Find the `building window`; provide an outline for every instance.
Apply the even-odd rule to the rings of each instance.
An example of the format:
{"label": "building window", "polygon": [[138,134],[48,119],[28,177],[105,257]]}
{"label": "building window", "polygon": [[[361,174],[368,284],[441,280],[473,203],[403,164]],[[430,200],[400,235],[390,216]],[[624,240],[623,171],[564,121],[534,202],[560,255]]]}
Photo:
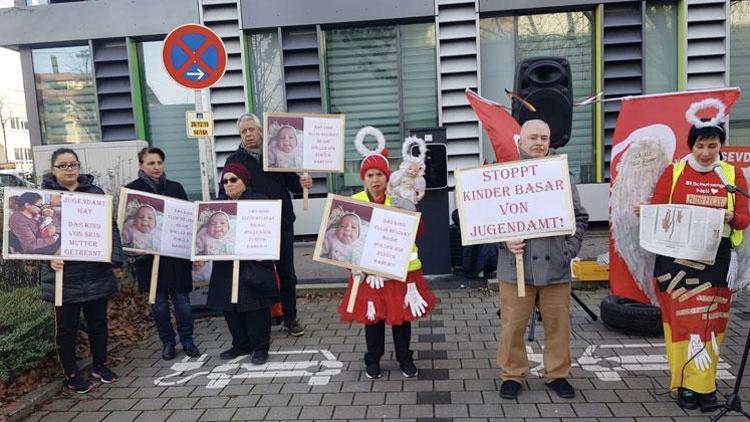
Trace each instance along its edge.
{"label": "building window", "polygon": [[286,107],[282,67],[282,53],[277,30],[261,33],[249,34],[248,39],[250,47],[253,111],[262,120],[264,112],[278,112],[285,111]]}
{"label": "building window", "polygon": [[[485,18],[480,20],[481,82],[482,95],[506,106],[511,105],[504,93],[504,89],[513,90],[515,64],[527,58],[538,56],[557,56],[566,58],[571,66],[574,98],[582,98],[593,94],[594,88],[593,68],[594,64],[593,13],[586,11]],[[574,107],[570,142],[557,152],[567,154],[570,169],[578,183],[591,183],[596,181],[593,128],[594,111],[592,106]],[[483,132],[483,151],[490,151],[489,141]]]}
{"label": "building window", "polygon": [[740,88],[744,94],[734,106],[732,110],[729,127],[729,144],[734,145],[750,146],[750,98],[747,94],[750,90],[750,1],[732,1],[730,7],[730,14],[731,18],[729,44],[730,42],[730,86],[735,86]]}
{"label": "building window", "polygon": [[146,121],[147,139],[150,145],[162,149],[166,154],[165,165],[166,173],[169,178],[182,184],[190,198],[201,199],[201,177],[196,165],[199,161],[198,143],[197,139],[188,139],[186,131],[186,111],[195,109],[195,91],[183,87],[174,82],[165,70],[162,59],[163,41],[139,42],[138,49],[141,71],[141,83]]}
{"label": "building window", "polygon": [[29,148],[14,148],[14,161],[17,162],[31,162],[31,149]]}
{"label": "building window", "polygon": [[73,47],[58,47],[32,50],[32,55],[42,139],[43,144],[55,144],[96,142],[101,140],[96,103],[95,89],[92,68],[91,52],[88,46],[77,46]]}
{"label": "building window", "polygon": [[648,94],[652,93],[671,92],[677,91],[677,66],[678,62],[677,17],[678,4],[666,2],[648,2],[645,7],[644,14],[643,38],[644,58],[644,93]]}
{"label": "building window", "polygon": [[17,117],[12,117],[9,122],[10,122],[10,128],[16,130],[22,130],[27,131],[28,129],[28,125],[27,120]]}
{"label": "building window", "polygon": [[[356,150],[352,142],[358,130],[364,126],[373,126],[382,131],[386,138],[392,167],[399,161],[402,143],[410,129],[436,127],[438,122],[435,27],[432,23],[380,26],[325,30],[329,102],[331,113],[344,113],[346,117],[345,173],[330,175],[334,192],[341,194],[350,194],[362,189],[362,183],[359,177],[359,167],[362,157]],[[374,145],[374,140],[370,139],[365,142],[371,149]]]}

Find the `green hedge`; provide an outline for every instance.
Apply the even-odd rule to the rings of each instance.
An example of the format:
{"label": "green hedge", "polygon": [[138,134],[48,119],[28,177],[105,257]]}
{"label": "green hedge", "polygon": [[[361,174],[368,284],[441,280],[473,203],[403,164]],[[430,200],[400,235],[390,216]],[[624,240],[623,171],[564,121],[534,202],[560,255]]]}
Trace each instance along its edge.
{"label": "green hedge", "polygon": [[53,309],[49,304],[41,301],[39,287],[28,287],[5,291],[0,291],[0,382],[5,383],[15,376],[33,367],[44,357],[55,349]]}

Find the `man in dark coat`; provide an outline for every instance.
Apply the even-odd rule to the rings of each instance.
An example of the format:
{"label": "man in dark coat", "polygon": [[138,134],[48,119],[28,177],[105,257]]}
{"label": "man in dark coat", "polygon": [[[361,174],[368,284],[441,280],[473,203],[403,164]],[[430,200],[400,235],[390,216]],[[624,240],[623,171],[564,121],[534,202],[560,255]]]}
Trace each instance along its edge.
{"label": "man in dark coat", "polygon": [[[264,195],[269,199],[282,199],[282,214],[280,259],[277,263],[277,269],[280,280],[280,293],[284,316],[284,327],[292,336],[300,336],[304,334],[304,327],[298,322],[296,304],[296,285],[297,281],[294,265],[294,226],[295,216],[290,191],[294,193],[302,193],[303,188],[312,188],[312,178],[308,176],[299,176],[293,173],[267,172],[263,171],[262,140],[262,133],[261,122],[254,114],[246,113],[240,116],[237,123],[238,129],[242,140],[236,152],[228,157],[225,164],[236,163],[243,165],[249,172],[251,185],[248,187],[254,192]],[[222,188],[219,193],[224,193]]]}
{"label": "man in dark coat", "polygon": [[[176,356],[175,345],[175,332],[171,322],[169,300],[170,296],[174,306],[178,334],[184,353],[191,357],[200,357],[200,352],[193,340],[194,323],[189,295],[192,290],[192,280],[191,261],[184,259],[162,256],[160,260],[159,267],[156,300],[152,307],[152,315],[162,344],[162,359],[171,360]],[[126,188],[186,200],[188,196],[180,183],[167,179],[164,170],[165,153],[159,148],[145,147],[138,154],[140,168],[137,179],[125,186]],[[143,255],[136,258],[135,265],[139,288],[143,292],[148,291],[150,284],[153,255]]]}

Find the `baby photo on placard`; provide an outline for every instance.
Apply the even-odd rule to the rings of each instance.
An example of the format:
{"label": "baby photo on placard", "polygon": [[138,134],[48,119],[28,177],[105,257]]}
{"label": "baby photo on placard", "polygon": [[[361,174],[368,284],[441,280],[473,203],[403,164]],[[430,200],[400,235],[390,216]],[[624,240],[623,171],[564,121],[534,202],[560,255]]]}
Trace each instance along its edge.
{"label": "baby photo on placard", "polygon": [[303,113],[264,113],[264,161],[264,171],[295,172],[344,172],[344,115]]}
{"label": "baby photo on placard", "polygon": [[321,249],[321,257],[340,262],[346,263],[359,264],[372,212],[371,208],[355,203],[333,200],[331,204],[331,211],[328,217],[327,226]]}
{"label": "baby photo on placard", "polygon": [[197,204],[197,231],[195,236],[194,249],[196,256],[223,256],[234,255],[235,245],[235,231],[237,216],[237,202],[205,202]]}
{"label": "baby photo on placard", "polygon": [[124,221],[122,225],[121,239],[123,248],[139,251],[154,252],[159,251],[164,211],[164,200],[135,193],[128,193],[126,197],[124,215]]}

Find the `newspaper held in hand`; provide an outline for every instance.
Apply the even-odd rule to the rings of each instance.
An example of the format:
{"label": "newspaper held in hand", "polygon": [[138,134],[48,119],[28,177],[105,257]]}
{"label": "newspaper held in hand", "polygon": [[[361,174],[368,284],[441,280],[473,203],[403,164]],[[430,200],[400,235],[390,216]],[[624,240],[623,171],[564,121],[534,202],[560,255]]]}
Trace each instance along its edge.
{"label": "newspaper held in hand", "polygon": [[698,206],[675,204],[664,204],[662,205],[642,205],[640,213],[640,246],[648,251],[666,256],[703,262],[713,264],[724,229],[724,210]]}

